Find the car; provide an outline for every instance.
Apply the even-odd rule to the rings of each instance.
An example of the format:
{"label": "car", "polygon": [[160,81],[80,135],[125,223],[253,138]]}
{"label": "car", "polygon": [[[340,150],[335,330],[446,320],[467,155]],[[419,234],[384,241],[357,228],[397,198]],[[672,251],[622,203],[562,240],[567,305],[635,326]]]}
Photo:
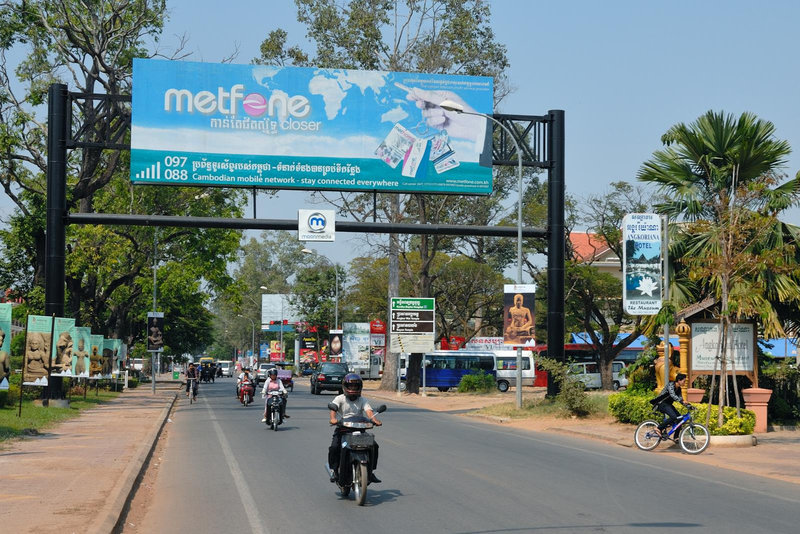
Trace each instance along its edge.
{"label": "car", "polygon": [[[575,362],[570,365],[569,372],[569,377],[582,381],[585,389],[599,389],[601,386],[601,380],[599,366],[596,362]],[[612,362],[612,388],[617,391],[621,387],[627,388],[629,382],[626,376],[622,372],[625,367],[625,363],[621,361],[616,360]]]}
{"label": "car", "polygon": [[345,376],[349,371],[347,365],[343,363],[329,362],[323,362],[316,367],[311,375],[311,394],[319,394],[325,390],[331,390],[342,394],[342,382]]}
{"label": "car", "polygon": [[267,377],[267,373],[269,369],[276,368],[277,366],[271,363],[259,363],[256,374],[256,386],[261,383],[266,381]]}
{"label": "car", "polygon": [[314,366],[310,365],[304,365],[301,372],[302,376],[310,376],[314,371]]}
{"label": "car", "polygon": [[223,360],[218,362],[219,367],[221,368],[223,377],[233,377],[233,370],[234,366],[232,361],[227,361]]}

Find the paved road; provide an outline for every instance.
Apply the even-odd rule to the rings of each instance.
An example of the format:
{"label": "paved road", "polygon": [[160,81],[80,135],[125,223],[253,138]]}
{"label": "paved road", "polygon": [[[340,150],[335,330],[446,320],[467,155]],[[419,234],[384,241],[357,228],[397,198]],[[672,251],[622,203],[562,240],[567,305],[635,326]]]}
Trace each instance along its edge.
{"label": "paved road", "polygon": [[158,474],[153,502],[140,527],[141,532],[179,531],[190,513],[193,533],[409,532],[464,533],[570,532],[669,533],[797,532],[796,511],[800,501],[797,486],[687,462],[673,455],[647,455],[640,451],[567,436],[526,432],[487,424],[472,419],[389,403],[389,411],[381,416],[386,425],[375,430],[382,451],[377,472],[384,482],[370,487],[364,508],[340,497],[322,471],[331,432],[324,407],[334,394],[310,395],[306,385],[298,385],[289,400],[290,421],[275,434],[259,423],[261,410],[256,404],[244,409],[235,401],[232,380],[202,386],[201,402],[190,407],[183,396],[176,407]]}

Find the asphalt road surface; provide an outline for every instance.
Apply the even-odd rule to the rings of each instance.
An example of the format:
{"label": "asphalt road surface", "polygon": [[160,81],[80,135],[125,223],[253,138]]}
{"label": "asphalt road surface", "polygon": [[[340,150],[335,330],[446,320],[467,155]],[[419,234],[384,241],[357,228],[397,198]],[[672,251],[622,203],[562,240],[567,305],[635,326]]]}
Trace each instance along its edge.
{"label": "asphalt road surface", "polygon": [[384,482],[370,485],[365,507],[339,495],[324,470],[331,433],[326,406],[335,393],[311,396],[306,383],[297,384],[286,409],[291,418],[275,433],[260,423],[263,402],[258,394],[255,403],[245,409],[234,398],[234,381],[226,378],[201,387],[199,402],[190,406],[184,395],[179,398],[155,485],[154,498],[140,529],[145,532],[175,532],[184,531],[196,533],[396,533],[521,533],[530,532],[699,533],[798,532],[797,511],[800,501],[799,486],[683,461],[680,453],[652,455],[642,451],[573,437],[511,429],[452,414],[423,411],[403,404],[388,403],[389,410],[380,416],[385,425],[374,430],[381,450],[377,474]]}

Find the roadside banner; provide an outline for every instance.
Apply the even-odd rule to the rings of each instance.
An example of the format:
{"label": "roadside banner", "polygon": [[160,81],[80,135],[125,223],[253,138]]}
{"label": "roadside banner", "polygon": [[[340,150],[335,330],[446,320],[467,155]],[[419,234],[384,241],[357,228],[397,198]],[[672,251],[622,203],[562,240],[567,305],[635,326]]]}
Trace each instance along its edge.
{"label": "roadside banner", "polygon": [[8,380],[11,371],[10,354],[12,314],[12,303],[0,303],[0,390],[7,390],[9,386]]}
{"label": "roadside banner", "polygon": [[656,214],[634,213],[625,215],[623,222],[623,298],[625,312],[632,315],[650,315],[658,313],[662,305],[662,232],[660,216]]}
{"label": "roadside banner", "polygon": [[329,350],[328,355],[328,360],[341,361],[343,349],[343,330],[339,329],[331,329],[329,332],[329,341],[328,346]]}
{"label": "roadside banner", "polygon": [[24,362],[24,385],[48,386],[48,371],[50,360],[50,353],[53,325],[53,317],[47,316],[29,315],[27,320],[26,343]]}
{"label": "roadside banner", "polygon": [[534,311],[536,284],[504,284],[504,317],[503,342],[507,345],[535,345],[535,315]]}
{"label": "roadside banner", "polygon": [[74,337],[75,319],[71,318],[55,317],[54,333],[55,341],[53,345],[51,353],[51,371],[50,376],[60,376],[69,377],[73,376],[72,369],[72,353],[74,349]]}
{"label": "roadside banner", "polygon": [[90,358],[91,342],[91,327],[75,327],[74,332],[72,362],[72,372],[73,376],[88,378],[91,362]]}
{"label": "roadside banner", "polygon": [[164,343],[163,335],[164,331],[164,312],[148,312],[147,329],[147,350],[151,352],[162,352]]}
{"label": "roadside banner", "polygon": [[104,345],[104,336],[93,334],[90,337],[90,379],[98,379],[103,378],[102,373],[103,369],[102,364],[103,364],[102,360]]}
{"label": "roadside banner", "polygon": [[[221,64],[134,58],[133,67],[130,181],[141,184],[263,187],[275,189],[443,193],[483,195],[492,193],[491,126],[485,115],[493,114],[493,81],[491,77],[257,65]],[[445,110],[439,105],[446,100],[461,106],[466,113]]]}
{"label": "roadside banner", "polygon": [[342,362],[345,362],[352,371],[363,375],[369,369],[370,359],[370,323],[342,323],[343,339]]}

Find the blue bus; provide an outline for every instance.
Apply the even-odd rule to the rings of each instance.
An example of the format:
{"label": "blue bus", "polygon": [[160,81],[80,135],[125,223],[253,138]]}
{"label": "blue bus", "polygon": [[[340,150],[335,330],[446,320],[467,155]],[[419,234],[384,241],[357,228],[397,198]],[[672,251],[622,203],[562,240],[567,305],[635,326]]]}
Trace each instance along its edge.
{"label": "blue bus", "polygon": [[472,373],[478,373],[482,371],[496,377],[494,352],[489,351],[436,351],[424,354],[425,370],[420,369],[420,376],[421,384],[425,387],[435,387],[442,391],[446,391],[459,385],[463,376]]}

